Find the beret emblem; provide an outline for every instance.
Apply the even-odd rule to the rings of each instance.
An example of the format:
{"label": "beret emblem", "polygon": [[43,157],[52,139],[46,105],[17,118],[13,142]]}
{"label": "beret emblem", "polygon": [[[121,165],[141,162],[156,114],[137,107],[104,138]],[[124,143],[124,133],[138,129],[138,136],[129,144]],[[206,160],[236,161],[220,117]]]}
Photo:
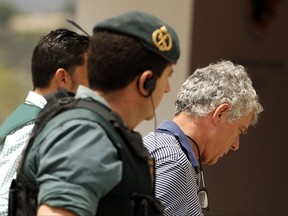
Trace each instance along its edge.
{"label": "beret emblem", "polygon": [[168,31],[166,27],[164,26],[163,26],[158,29],[155,30],[152,35],[152,39],[156,47],[161,51],[167,51],[171,50],[172,46],[172,40],[171,36]]}

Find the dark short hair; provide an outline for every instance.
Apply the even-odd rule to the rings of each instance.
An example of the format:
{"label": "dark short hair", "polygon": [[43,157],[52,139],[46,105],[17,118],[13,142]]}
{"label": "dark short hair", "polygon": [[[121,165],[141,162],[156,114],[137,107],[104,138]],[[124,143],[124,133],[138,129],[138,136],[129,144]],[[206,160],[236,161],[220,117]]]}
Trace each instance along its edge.
{"label": "dark short hair", "polygon": [[138,76],[147,70],[151,70],[153,73],[156,80],[159,76],[160,77],[169,62],[159,55],[144,48],[138,39],[125,35],[103,30],[96,30],[92,36],[88,56],[88,69],[89,87],[94,90],[100,90],[106,92],[118,90],[126,86],[134,80]]}
{"label": "dark short hair", "polygon": [[41,37],[38,43],[34,49],[32,57],[32,78],[34,89],[38,87],[40,88],[44,88],[48,87],[54,74],[58,70],[56,69],[62,68],[72,74],[74,71],[75,67],[79,66],[84,64],[84,53],[88,50],[90,38],[86,36],[78,34],[72,31],[66,29],[61,28],[52,31],[46,35]]}

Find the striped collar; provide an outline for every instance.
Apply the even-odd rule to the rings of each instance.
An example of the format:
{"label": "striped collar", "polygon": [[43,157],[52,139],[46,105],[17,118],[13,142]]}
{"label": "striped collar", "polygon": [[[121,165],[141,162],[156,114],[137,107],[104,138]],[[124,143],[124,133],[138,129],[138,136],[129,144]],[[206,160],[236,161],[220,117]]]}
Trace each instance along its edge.
{"label": "striped collar", "polygon": [[187,156],[188,159],[191,163],[194,168],[198,168],[199,166],[199,164],[197,160],[193,151],[193,149],[188,139],[179,126],[174,122],[169,120],[166,120],[162,122],[156,130],[156,132],[165,133],[167,133],[174,136],[179,142],[181,146],[182,149]]}

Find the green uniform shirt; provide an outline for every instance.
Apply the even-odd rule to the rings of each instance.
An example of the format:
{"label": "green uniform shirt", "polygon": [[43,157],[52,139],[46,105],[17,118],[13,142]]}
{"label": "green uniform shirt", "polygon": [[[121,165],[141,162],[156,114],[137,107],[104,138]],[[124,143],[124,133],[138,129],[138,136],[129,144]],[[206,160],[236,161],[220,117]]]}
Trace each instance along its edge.
{"label": "green uniform shirt", "polygon": [[[64,112],[55,118],[48,122],[44,129],[38,134],[27,156],[24,166],[24,170],[28,177],[36,180],[39,185],[38,203],[66,209],[72,211],[81,216],[88,216],[95,215],[96,213],[99,200],[104,196],[115,186],[120,182],[122,174],[122,163],[117,157],[117,150],[100,125],[90,120],[77,118],[78,114],[85,112],[89,115],[94,113],[86,109],[78,109]],[[80,98],[90,97],[107,105],[105,101],[88,88],[80,86],[75,97]],[[66,119],[69,115],[71,120],[63,122],[60,119]]]}

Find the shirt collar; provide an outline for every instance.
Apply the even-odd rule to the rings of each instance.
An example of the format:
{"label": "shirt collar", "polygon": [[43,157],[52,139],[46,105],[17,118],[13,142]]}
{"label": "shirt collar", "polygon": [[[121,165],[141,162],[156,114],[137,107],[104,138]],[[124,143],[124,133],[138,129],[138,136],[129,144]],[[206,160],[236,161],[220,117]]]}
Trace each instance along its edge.
{"label": "shirt collar", "polygon": [[170,134],[174,136],[179,142],[182,148],[183,149],[185,150],[187,154],[186,154],[189,160],[194,168],[199,166],[199,164],[196,158],[192,147],[188,139],[181,129],[176,123],[172,121],[166,120],[167,121],[163,121],[156,130],[158,132],[162,132]]}
{"label": "shirt collar", "polygon": [[26,98],[25,103],[31,105],[37,106],[41,108],[42,109],[43,109],[47,102],[45,98],[41,95],[35,92],[31,91],[29,91],[28,96]]}

